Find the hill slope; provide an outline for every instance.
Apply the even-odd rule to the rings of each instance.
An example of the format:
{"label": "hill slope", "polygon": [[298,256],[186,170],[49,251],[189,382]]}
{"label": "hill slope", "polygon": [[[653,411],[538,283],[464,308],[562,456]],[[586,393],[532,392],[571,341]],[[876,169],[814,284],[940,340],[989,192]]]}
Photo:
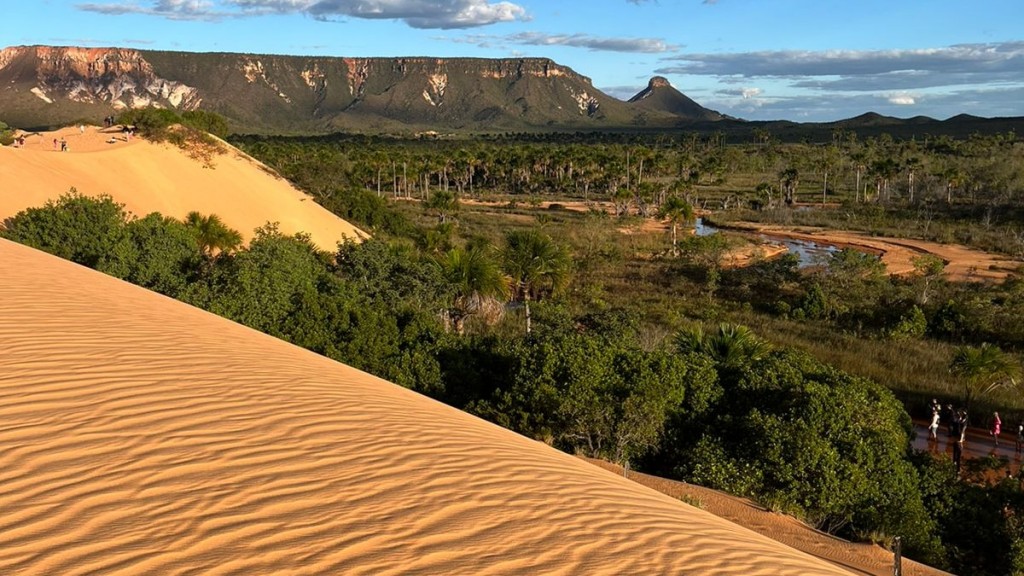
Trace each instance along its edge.
{"label": "hill slope", "polygon": [[671,125],[685,119],[672,112],[637,109],[594,88],[589,78],[547,59],[401,58],[346,58],[145,51],[114,48],[107,49],[31,46],[0,50],[0,109],[7,124],[23,126],[48,126],[81,118],[101,119],[115,110],[152,105],[182,110],[201,108],[225,115],[240,131],[262,131],[282,134],[308,131],[469,130],[607,129],[633,126],[642,111],[646,123]]}
{"label": "hill slope", "polygon": [[0,240],[0,491],[0,574],[524,574],[845,574],[842,570],[560,452],[330,360],[207,313],[25,247]]}
{"label": "hill slope", "polygon": [[628,102],[637,108],[653,112],[661,112],[684,118],[706,121],[718,121],[724,118],[721,114],[703,107],[673,87],[665,77],[656,76],[651,78],[646,88],[631,98]]}
{"label": "hill slope", "polygon": [[[259,164],[226,144],[227,153],[214,157],[212,168],[173,145],[150,143],[138,137],[126,142],[117,130],[103,131],[90,125],[83,134],[76,128],[28,136],[24,148],[0,147],[0,178],[5,184],[0,190],[0,221],[27,208],[40,206],[74,188],[86,195],[108,194],[138,217],[154,212],[182,219],[191,211],[218,215],[227,225],[238,230],[247,242],[252,236],[254,229],[269,222],[279,222],[281,231],[287,233],[306,232],[320,248],[333,251],[342,238],[358,239],[367,236],[349,223],[339,218],[284,180],[273,175]],[[71,151],[64,153],[54,150],[53,139],[65,139]]]}

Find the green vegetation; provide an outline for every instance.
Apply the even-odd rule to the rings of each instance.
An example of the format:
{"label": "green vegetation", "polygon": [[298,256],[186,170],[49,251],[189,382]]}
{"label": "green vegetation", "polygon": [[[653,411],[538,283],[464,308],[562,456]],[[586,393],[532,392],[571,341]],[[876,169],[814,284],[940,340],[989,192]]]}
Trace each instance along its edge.
{"label": "green vegetation", "polygon": [[160,108],[131,109],[121,114],[116,120],[119,124],[138,130],[140,134],[155,142],[169,142],[187,151],[192,157],[202,161],[208,166],[212,166],[212,158],[222,147],[220,141],[213,136],[225,136],[228,132],[226,120],[214,113],[203,111],[187,111],[180,114],[172,110]]}
{"label": "green vegetation", "polygon": [[14,142],[14,130],[4,122],[0,121],[0,146],[11,146]]}
{"label": "green vegetation", "polygon": [[[808,269],[789,256],[730,268],[728,251],[753,240],[741,234],[687,235],[694,214],[713,208],[716,224],[737,220],[828,226],[965,243],[1024,255],[1019,226],[1024,187],[1024,149],[1013,135],[903,142],[836,133],[829,143],[781,145],[767,133],[750,144],[726,145],[724,138],[691,136],[607,141],[598,136],[422,142],[359,137],[238,139],[246,150],[315,196],[325,207],[376,234],[372,241],[342,244],[336,254],[318,253],[303,236],[283,236],[272,224],[260,229],[248,247],[238,247],[211,216],[195,215],[186,224],[155,215],[133,220],[108,198],[90,201],[73,195],[10,219],[2,234],[163,292],[449,403],[559,448],[742,494],[845,537],[883,541],[902,535],[911,557],[968,574],[1013,574],[1024,545],[1018,518],[1024,511],[1021,487],[1013,481],[987,487],[990,476],[955,477],[947,460],[911,454],[909,412],[920,416],[928,399],[970,403],[974,413],[998,408],[1010,423],[1024,417],[1013,377],[1023,345],[1024,283],[1015,278],[998,285],[949,283],[935,258],[919,258],[914,275],[890,277],[876,258],[849,248]],[[656,214],[667,220],[662,229],[647,226]]]}

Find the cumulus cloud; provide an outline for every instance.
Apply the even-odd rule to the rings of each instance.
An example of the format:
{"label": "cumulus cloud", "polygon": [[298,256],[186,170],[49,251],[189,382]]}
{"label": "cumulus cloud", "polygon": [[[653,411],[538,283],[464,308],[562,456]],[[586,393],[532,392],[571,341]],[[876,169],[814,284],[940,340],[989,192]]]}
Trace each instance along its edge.
{"label": "cumulus cloud", "polygon": [[471,35],[460,38],[446,39],[454,42],[475,44],[487,48],[506,44],[544,46],[567,46],[588,49],[592,51],[602,51],[636,53],[663,53],[678,50],[678,46],[672,45],[659,38],[624,38],[592,36],[585,34],[550,34],[534,32],[524,32],[505,36],[483,35]]}
{"label": "cumulus cloud", "polygon": [[656,72],[664,74],[683,74],[725,77],[760,78],[791,78],[803,87],[874,91],[883,85],[889,88],[917,88],[960,85],[997,81],[1015,82],[1024,77],[1024,41],[998,43],[953,45],[943,48],[873,51],[838,50],[826,51],[770,51],[714,54],[700,53],[682,54],[664,59],[667,64]]}
{"label": "cumulus cloud", "polygon": [[81,10],[113,15],[136,14],[142,14],[160,16],[170,19],[183,20],[217,20],[230,14],[217,9],[215,5],[209,0],[156,0],[143,5],[133,2],[105,3],[89,3],[79,4],[75,7]]}
{"label": "cumulus cloud", "polygon": [[915,96],[908,94],[890,94],[887,99],[889,103],[897,105],[903,105],[903,106],[916,104],[917,100]]}
{"label": "cumulus cloud", "polygon": [[716,94],[739,97],[746,100],[756,98],[764,93],[763,89],[754,87],[743,87],[745,88],[724,89],[716,91]]}
{"label": "cumulus cloud", "polygon": [[218,0],[155,0],[141,4],[136,1],[130,1],[78,4],[79,9],[108,14],[145,14],[175,19],[197,19],[214,20],[229,17],[248,17],[269,14],[302,13],[321,20],[329,20],[340,17],[372,19],[399,20],[414,28],[434,28],[445,29],[478,27],[500,22],[529,19],[524,7],[508,1],[491,2],[487,0]]}
{"label": "cumulus cloud", "polygon": [[645,53],[662,53],[677,50],[677,46],[667,44],[663,39],[649,38],[629,38],[597,37],[585,34],[560,35],[531,32],[524,32],[503,37],[508,42],[523,45],[551,46],[556,45],[584,48],[596,51],[630,52]]}
{"label": "cumulus cloud", "polygon": [[759,88],[731,88],[718,90],[715,93],[720,95],[738,97],[745,99],[749,99],[757,97],[763,94],[763,89]]}

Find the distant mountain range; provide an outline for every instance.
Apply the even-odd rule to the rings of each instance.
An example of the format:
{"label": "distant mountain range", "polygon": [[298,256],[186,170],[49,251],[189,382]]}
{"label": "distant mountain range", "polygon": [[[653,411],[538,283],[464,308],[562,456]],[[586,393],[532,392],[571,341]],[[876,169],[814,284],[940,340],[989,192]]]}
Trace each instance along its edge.
{"label": "distant mountain range", "polygon": [[[223,114],[237,130],[283,133],[346,130],[368,131],[411,130],[511,130],[600,129],[647,125],[668,127],[695,120],[718,120],[722,115],[698,106],[665,82],[653,83],[637,103],[622,102],[596,89],[589,79],[548,59],[396,58],[348,58],[176,52],[31,46],[0,50],[0,118],[12,125],[46,125],[93,117],[100,119],[114,111],[153,105],[180,110],[201,108]],[[675,106],[676,101],[692,103],[688,106]]]}
{"label": "distant mountain range", "polygon": [[98,123],[103,117],[130,108],[157,106],[181,111],[203,109],[224,115],[236,132],[299,134],[351,131],[369,133],[451,132],[693,130],[738,134],[762,126],[784,140],[812,132],[839,128],[857,131],[943,128],[939,132],[968,130],[983,131],[1024,128],[1021,119],[954,118],[944,122],[922,117],[906,120],[870,114],[836,123],[745,122],[703,107],[658,77],[626,103],[597,90],[588,78],[548,59],[404,58],[355,58],[151,51],[129,49],[31,46],[0,49],[0,120],[23,128],[40,128],[87,120]]}

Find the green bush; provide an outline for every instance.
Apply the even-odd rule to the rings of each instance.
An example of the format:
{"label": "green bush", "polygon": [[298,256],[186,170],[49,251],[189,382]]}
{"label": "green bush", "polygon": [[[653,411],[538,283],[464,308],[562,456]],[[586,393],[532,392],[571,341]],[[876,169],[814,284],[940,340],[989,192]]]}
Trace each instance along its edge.
{"label": "green bush", "polygon": [[168,129],[173,125],[182,123],[182,119],[176,112],[167,109],[151,108],[128,110],[118,117],[118,123],[127,126],[133,126],[143,135],[155,141],[166,141],[170,136]]}
{"label": "green bush", "polygon": [[48,202],[44,206],[25,210],[7,220],[1,234],[6,238],[50,253],[74,262],[97,269],[119,278],[127,277],[130,262],[134,255],[130,237],[126,226],[130,217],[123,204],[116,203],[110,196],[88,197],[81,195],[73,187],[68,193]]}
{"label": "green bush", "polygon": [[11,146],[14,142],[14,130],[9,127],[6,123],[0,121],[0,146]]}
{"label": "green bush", "polygon": [[185,125],[200,131],[215,135],[222,138],[228,135],[229,129],[226,119],[218,114],[212,112],[201,110],[185,111],[181,115],[181,121]]}
{"label": "green bush", "polygon": [[904,456],[910,428],[909,418],[891,393],[880,385],[836,371],[800,353],[776,350],[766,355],[753,355],[745,362],[733,355],[723,356],[717,367],[722,393],[705,412],[684,413],[673,421],[658,454],[651,460],[659,460],[675,477],[753,497],[800,516],[826,530],[847,535],[869,532],[902,536],[909,550],[924,560],[933,556],[938,546],[933,525],[924,508],[914,471]]}
{"label": "green bush", "polygon": [[889,338],[895,340],[918,339],[924,336],[927,330],[928,324],[927,320],[923,312],[917,305],[911,307],[910,311],[900,317],[899,321],[886,332]]}

